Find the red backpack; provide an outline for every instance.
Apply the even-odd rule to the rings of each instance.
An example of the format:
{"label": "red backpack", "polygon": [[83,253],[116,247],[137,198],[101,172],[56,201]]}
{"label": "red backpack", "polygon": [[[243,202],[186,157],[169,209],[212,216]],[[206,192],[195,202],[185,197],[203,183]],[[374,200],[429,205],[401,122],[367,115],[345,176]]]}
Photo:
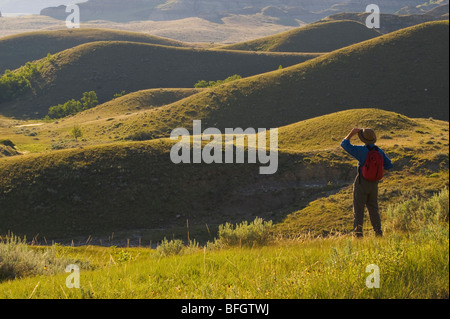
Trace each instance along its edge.
{"label": "red backpack", "polygon": [[367,180],[372,182],[381,180],[383,176],[383,170],[384,160],[382,155],[378,151],[378,147],[375,146],[371,149],[368,145],[369,153],[363,166],[361,170],[362,176]]}

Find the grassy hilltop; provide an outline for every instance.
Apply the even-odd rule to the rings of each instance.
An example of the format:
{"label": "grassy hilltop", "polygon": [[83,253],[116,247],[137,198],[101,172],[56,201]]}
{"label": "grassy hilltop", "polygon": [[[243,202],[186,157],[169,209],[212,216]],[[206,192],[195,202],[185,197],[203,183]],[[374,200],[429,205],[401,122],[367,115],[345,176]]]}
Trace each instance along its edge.
{"label": "grassy hilltop", "polygon": [[[57,264],[42,271],[42,275],[0,282],[0,298],[61,299],[123,299],[132,298],[155,299],[196,299],[225,298],[240,299],[394,299],[425,299],[448,298],[448,229],[440,228],[402,236],[390,235],[383,239],[370,238],[358,241],[345,237],[312,240],[300,238],[289,242],[280,242],[259,248],[234,247],[220,250],[206,250],[191,246],[174,255],[167,256],[146,247],[136,248],[110,248],[90,246],[78,247],[25,248],[21,246],[15,249],[20,253],[30,255],[35,254],[35,265],[42,269],[48,259],[56,260]],[[67,274],[59,267],[75,260],[80,266],[80,289],[68,289],[65,285]],[[368,289],[365,284],[367,276],[366,267],[371,264],[379,265],[381,272],[381,289]],[[273,308],[268,313],[277,313]]]}
{"label": "grassy hilltop", "polygon": [[115,94],[124,90],[130,92],[152,88],[191,88],[198,80],[214,80],[223,79],[234,74],[239,74],[244,77],[278,69],[279,65],[288,66],[300,63],[319,55],[317,54],[285,53],[258,53],[188,48],[180,48],[133,42],[113,41],[101,41],[80,45],[40,60],[15,72],[25,72],[27,67],[36,70],[27,78],[30,87],[12,101],[5,100],[0,105],[0,111],[4,114],[19,116],[27,115],[34,118],[44,117],[49,107],[73,99],[79,99],[83,92],[93,91],[97,93],[100,102],[109,101]]}
{"label": "grassy hilltop", "polygon": [[0,73],[2,73],[7,69],[13,70],[23,65],[27,62],[41,59],[47,56],[48,53],[53,54],[86,43],[100,41],[124,41],[145,43],[179,47],[183,47],[188,45],[177,41],[135,32],[124,31],[103,29],[81,28],[79,29],[72,29],[52,31],[41,31],[21,33],[17,35],[4,37],[0,39]]}
{"label": "grassy hilltop", "polygon": [[338,21],[320,22],[307,25],[303,27],[288,31],[261,39],[224,46],[223,49],[252,51],[289,52],[330,52],[344,47],[353,44],[367,40],[382,35],[374,29],[369,29],[361,23],[342,20],[344,21]]}

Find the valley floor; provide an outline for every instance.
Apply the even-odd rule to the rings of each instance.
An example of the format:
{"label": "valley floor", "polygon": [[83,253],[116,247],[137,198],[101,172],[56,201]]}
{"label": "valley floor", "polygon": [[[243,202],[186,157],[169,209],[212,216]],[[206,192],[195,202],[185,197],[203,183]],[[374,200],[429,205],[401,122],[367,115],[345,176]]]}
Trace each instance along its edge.
{"label": "valley floor", "polygon": [[[245,16],[235,16],[228,18],[224,18],[224,23],[220,24],[212,22],[199,18],[188,18],[179,20],[167,21],[138,21],[126,23],[121,23],[106,21],[93,21],[81,24],[81,28],[104,28],[140,32],[187,42],[201,42],[207,44],[214,43],[227,44],[255,39],[263,37],[292,29],[299,26],[285,26],[276,24],[273,18],[255,15],[251,17]],[[45,30],[58,30],[66,28],[65,21],[38,15],[30,15],[19,17],[5,17],[0,20],[0,37],[12,35],[27,32]]]}

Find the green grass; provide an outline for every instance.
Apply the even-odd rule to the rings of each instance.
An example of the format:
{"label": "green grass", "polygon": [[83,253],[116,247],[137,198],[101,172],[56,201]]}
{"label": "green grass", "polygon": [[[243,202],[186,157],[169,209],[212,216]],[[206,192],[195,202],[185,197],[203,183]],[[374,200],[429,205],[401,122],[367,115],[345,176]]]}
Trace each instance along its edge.
{"label": "green grass", "polygon": [[420,229],[429,224],[435,223],[448,222],[449,216],[449,194],[448,189],[446,189],[440,193],[435,195],[426,202],[422,199],[416,196],[408,200],[396,205],[390,205],[386,212],[388,223],[388,227],[395,231],[404,231]]}
{"label": "green grass", "polygon": [[[345,236],[317,239],[299,238],[289,241],[280,241],[261,248],[234,248],[209,251],[200,248],[180,255],[163,257],[154,250],[143,248],[125,249],[93,247],[55,247],[56,252],[69,256],[74,255],[89,260],[98,260],[99,268],[92,270],[80,270],[80,289],[69,289],[64,285],[68,274],[52,275],[42,275],[0,283],[0,298],[65,299],[91,298],[98,299],[140,298],[151,299],[239,298],[248,299],[270,298],[293,299],[358,299],[362,298],[409,299],[448,298],[449,267],[448,260],[448,225],[425,228],[420,232],[401,234],[394,233],[381,238],[369,238],[358,240]],[[367,276],[366,267],[375,263],[380,269],[380,288],[368,289],[365,284]]]}
{"label": "green grass", "polygon": [[[312,236],[326,236],[331,234],[350,233],[353,227],[353,218],[352,211],[353,207],[352,198],[352,186],[347,186],[334,194],[320,198],[309,203],[301,209],[290,213],[283,221],[275,225],[274,232],[285,237],[299,236],[299,234],[309,233]],[[379,186],[379,199],[380,213],[382,221],[382,227],[387,230],[392,229],[392,224],[396,224],[392,214],[393,207],[402,203],[407,202],[415,198],[421,199],[430,197],[438,193],[443,189],[448,186],[448,170],[438,173],[436,177],[428,177],[421,174],[411,174],[404,170],[401,172],[390,173]],[[366,213],[365,222],[365,230],[368,234],[372,234],[372,230]],[[412,223],[409,227],[413,227]]]}
{"label": "green grass", "polygon": [[[120,128],[121,122],[129,117],[147,110],[171,103],[202,91],[202,89],[190,89],[152,89],[135,92],[119,97],[70,117],[54,120],[20,121],[9,118],[0,118],[0,135],[2,139],[8,138],[17,143],[18,150],[24,153],[36,153],[48,150],[106,143],[123,139],[135,132],[144,131],[149,124],[141,123],[134,130],[129,128],[125,132]],[[74,125],[81,125],[85,135],[85,142],[79,144],[70,138],[70,132]]]}
{"label": "green grass", "polygon": [[85,269],[89,269],[89,263],[85,261],[82,262],[78,259],[72,259],[65,257],[57,256],[55,246],[51,247],[45,247],[38,249],[32,249],[27,245],[27,241],[11,234],[2,239],[0,236],[0,281],[11,280],[40,275],[53,275],[63,272],[67,265],[73,263],[77,262]]}
{"label": "green grass", "polygon": [[[242,223],[233,227],[223,225],[214,245],[200,246],[193,241],[186,247],[181,240],[163,240],[156,250],[144,247],[126,248],[90,246],[74,247],[55,244],[50,247],[30,246],[13,236],[0,242],[0,274],[10,274],[0,278],[0,298],[25,299],[128,299],[132,298],[159,299],[221,299],[225,298],[250,299],[425,299],[448,298],[449,266],[448,187],[437,194],[420,199],[421,213],[414,216],[421,221],[418,228],[406,230],[388,227],[383,238],[368,236],[362,240],[343,234],[322,238],[314,238],[308,235],[297,236],[290,239],[282,239],[276,234],[269,235],[270,241],[254,243],[249,246],[240,241],[228,241],[236,236],[244,240],[258,229],[271,230],[273,226],[258,219],[250,224]],[[80,289],[70,289],[65,286],[67,273],[62,272],[65,264],[77,264],[80,268]],[[377,265],[380,271],[380,288],[370,288],[366,286],[368,265]],[[410,206],[410,201],[406,200],[396,205],[392,215],[387,215],[389,225],[398,225],[398,208]],[[267,236],[258,230],[256,238],[263,239]]]}
{"label": "green grass", "polygon": [[[381,145],[392,145],[387,137],[394,138],[396,144],[406,143],[411,146],[418,138],[418,134],[411,134],[412,128],[426,127],[424,123],[417,119],[411,119],[400,114],[382,110],[372,109],[360,109],[356,110],[347,110],[318,117],[306,120],[279,128],[280,140],[280,148],[296,150],[311,150],[329,148],[335,148],[347,134],[350,127],[373,128],[378,136],[378,143]],[[436,133],[434,134],[439,134],[439,128],[444,128],[448,122],[439,122]],[[407,135],[408,141],[405,140]]]}
{"label": "green grass", "polygon": [[340,20],[338,21],[332,21],[313,23],[306,26],[271,36],[246,42],[238,43],[221,47],[221,48],[231,50],[258,51],[283,52],[330,52],[344,47],[350,45],[370,39],[382,35],[374,29],[369,29],[361,23],[347,20]]}

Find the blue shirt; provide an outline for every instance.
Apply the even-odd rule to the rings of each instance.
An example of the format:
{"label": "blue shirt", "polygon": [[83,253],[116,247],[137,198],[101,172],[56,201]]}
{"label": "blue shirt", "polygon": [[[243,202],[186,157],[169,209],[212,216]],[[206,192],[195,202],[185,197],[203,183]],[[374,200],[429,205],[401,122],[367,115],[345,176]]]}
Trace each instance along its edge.
{"label": "blue shirt", "polygon": [[[358,160],[358,170],[359,172],[359,168],[363,166],[369,153],[369,150],[367,146],[362,146],[352,145],[348,139],[344,139],[341,143],[341,147],[351,155]],[[385,154],[382,150],[378,148],[379,153],[383,156],[384,161],[384,165],[383,166],[385,170],[388,170],[394,167],[391,161]],[[369,147],[374,147],[375,145],[370,143]]]}

